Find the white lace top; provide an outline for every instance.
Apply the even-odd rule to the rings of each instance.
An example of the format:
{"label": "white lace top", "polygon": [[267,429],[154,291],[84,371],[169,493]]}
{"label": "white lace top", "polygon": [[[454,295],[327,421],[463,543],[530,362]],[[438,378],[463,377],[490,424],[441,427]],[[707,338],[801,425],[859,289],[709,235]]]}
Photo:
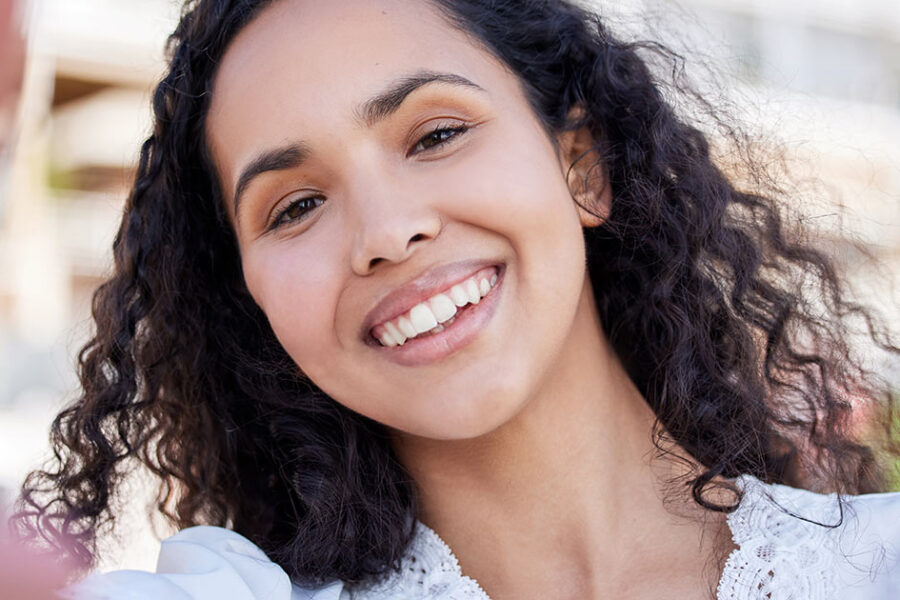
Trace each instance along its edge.
{"label": "white lace top", "polygon": [[[834,495],[826,496],[782,486],[764,484],[746,475],[737,481],[746,494],[739,508],[727,518],[736,547],[727,560],[717,589],[717,600],[900,600],[900,493],[845,497],[839,505]],[[352,589],[339,582],[313,589],[293,585],[285,572],[252,543],[232,530],[205,526],[186,529],[163,542],[156,573],[121,571],[92,576],[64,591],[62,596],[77,600],[225,600],[491,600],[475,581],[463,574],[453,553],[434,531],[419,523],[414,539],[402,562],[402,569],[382,583],[363,589]]]}

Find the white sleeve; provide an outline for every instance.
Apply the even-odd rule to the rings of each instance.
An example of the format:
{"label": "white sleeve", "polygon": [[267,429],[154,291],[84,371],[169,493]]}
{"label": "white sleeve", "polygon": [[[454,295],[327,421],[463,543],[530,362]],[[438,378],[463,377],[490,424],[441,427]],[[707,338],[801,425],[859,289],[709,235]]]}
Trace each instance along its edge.
{"label": "white sleeve", "polygon": [[218,527],[200,526],[184,530],[162,542],[156,573],[126,570],[93,575],[61,592],[61,597],[73,600],[220,600],[226,598],[230,600],[340,600],[343,586],[338,582],[316,589],[302,589],[292,585],[290,579],[281,567],[269,560],[259,548],[238,533]]}

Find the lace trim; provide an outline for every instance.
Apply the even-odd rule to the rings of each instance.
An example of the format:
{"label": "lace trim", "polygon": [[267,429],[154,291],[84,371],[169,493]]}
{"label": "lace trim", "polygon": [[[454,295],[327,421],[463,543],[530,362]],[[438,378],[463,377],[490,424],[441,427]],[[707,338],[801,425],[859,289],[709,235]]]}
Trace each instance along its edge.
{"label": "lace trim", "polygon": [[[835,588],[836,556],[840,555],[833,529],[803,519],[825,524],[838,522],[840,511],[834,495],[824,496],[782,486],[765,484],[750,476],[743,476],[736,481],[745,494],[741,505],[726,518],[736,549],[728,556],[717,590],[717,600],[826,600]],[[380,584],[351,592],[351,600],[380,600],[397,597],[406,600],[491,600],[487,594],[473,578],[463,575],[457,559],[449,547],[432,529],[418,522],[414,539],[401,564],[401,571]]]}
{"label": "lace trim", "polygon": [[738,479],[738,484],[744,491],[744,498],[737,510],[727,516],[727,520],[736,547],[726,561],[717,591],[717,600],[767,599],[772,600],[823,600],[830,598],[835,588],[835,557],[839,555],[833,529],[803,519],[808,519],[827,524],[836,523],[840,518],[840,508],[834,495],[824,496],[775,485],[767,485],[749,476]]}
{"label": "lace trim", "polygon": [[432,529],[421,523],[417,523],[413,542],[401,562],[401,571],[384,582],[374,586],[352,592],[350,597],[354,600],[377,600],[397,597],[406,600],[491,600],[475,580],[462,574],[459,562],[448,546]]}

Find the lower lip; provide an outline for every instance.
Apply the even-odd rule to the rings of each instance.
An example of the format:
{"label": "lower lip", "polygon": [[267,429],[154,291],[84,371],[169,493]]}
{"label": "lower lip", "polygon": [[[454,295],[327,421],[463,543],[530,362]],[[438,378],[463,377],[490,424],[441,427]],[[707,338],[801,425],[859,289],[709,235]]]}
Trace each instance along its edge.
{"label": "lower lip", "polygon": [[442,331],[425,337],[408,340],[402,345],[393,347],[377,346],[378,351],[385,353],[389,359],[403,366],[422,366],[437,362],[455,353],[471,343],[488,324],[495,312],[499,302],[500,290],[504,280],[504,270],[501,266],[498,270],[498,280],[491,290],[478,304],[466,306],[464,310],[458,313],[453,322]]}

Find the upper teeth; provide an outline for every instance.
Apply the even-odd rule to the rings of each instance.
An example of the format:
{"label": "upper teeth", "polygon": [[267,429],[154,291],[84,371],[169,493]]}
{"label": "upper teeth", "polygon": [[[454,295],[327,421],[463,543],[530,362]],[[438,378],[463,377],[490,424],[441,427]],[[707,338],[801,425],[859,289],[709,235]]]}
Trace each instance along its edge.
{"label": "upper teeth", "polygon": [[415,306],[405,314],[373,328],[373,335],[385,346],[391,347],[401,345],[407,340],[427,332],[443,330],[443,324],[453,319],[458,309],[468,304],[477,304],[496,285],[498,278],[496,272],[476,275],[460,283],[453,285],[450,289],[438,294]]}

